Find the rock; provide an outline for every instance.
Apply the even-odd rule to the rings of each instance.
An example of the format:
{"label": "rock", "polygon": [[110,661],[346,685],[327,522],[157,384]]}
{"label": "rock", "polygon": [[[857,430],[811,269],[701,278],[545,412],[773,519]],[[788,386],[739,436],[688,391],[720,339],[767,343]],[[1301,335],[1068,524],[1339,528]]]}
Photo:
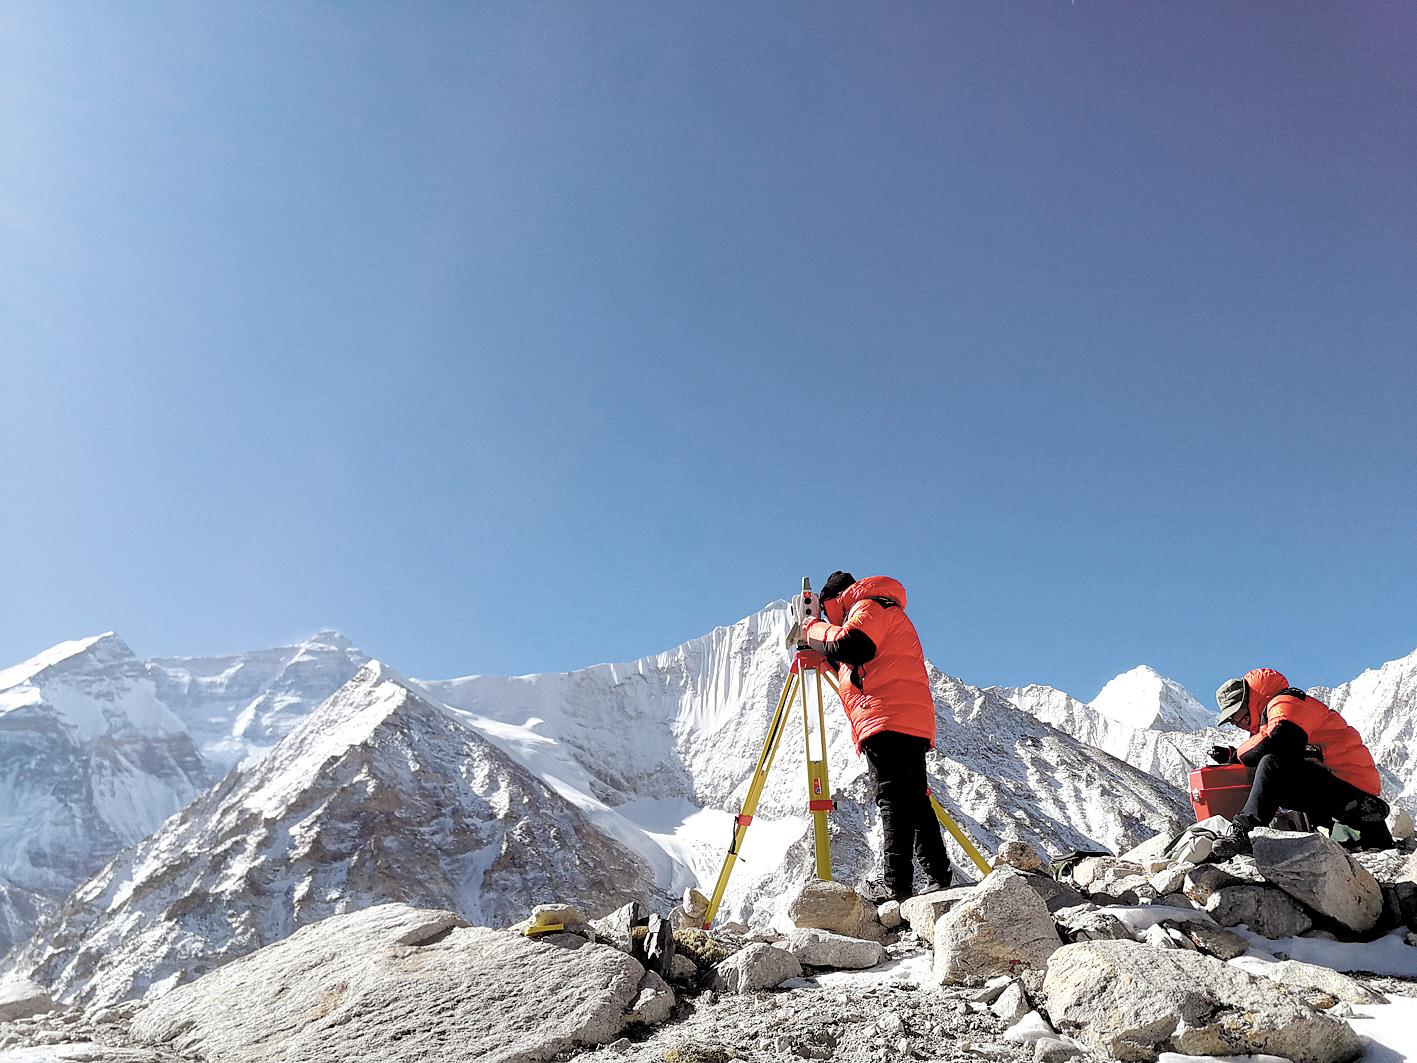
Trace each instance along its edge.
{"label": "rock", "polygon": [[1408,811],[1400,807],[1392,807],[1386,822],[1394,842],[1402,843],[1412,838],[1417,830],[1414,826],[1414,819]]}
{"label": "rock", "polygon": [[1226,928],[1197,921],[1175,922],[1166,921],[1165,925],[1172,927],[1186,936],[1199,950],[1222,960],[1228,960],[1246,953],[1249,949],[1249,942],[1242,936]]}
{"label": "rock", "polygon": [[849,886],[842,883],[810,879],[803,883],[789,901],[786,915],[797,928],[823,929],[843,935],[881,942],[887,933],[877,919],[875,906],[868,903]]}
{"label": "rock", "polygon": [[1182,892],[1188,875],[1196,866],[1188,863],[1178,863],[1167,867],[1151,876],[1147,881],[1159,897]]}
{"label": "rock", "polygon": [[761,943],[754,942],[716,966],[713,982],[714,988],[722,992],[743,994],[774,987],[787,979],[802,976],[801,964],[796,957],[784,949]]}
{"label": "rock", "polygon": [[1300,935],[1312,927],[1312,919],[1286,894],[1276,889],[1246,884],[1223,888],[1210,896],[1202,908],[1222,927],[1242,925],[1267,938],[1276,939]]}
{"label": "rock", "polygon": [[1061,943],[1052,919],[1042,901],[1018,872],[1003,868],[988,875],[969,898],[948,911],[935,925],[933,979],[940,984],[978,984],[993,976],[1003,974],[1015,975],[1023,970],[1043,968],[1049,956]]}
{"label": "rock", "polygon": [[700,891],[691,887],[685,890],[681,904],[675,907],[671,913],[671,922],[675,930],[689,927],[701,928],[708,909],[709,901]]}
{"label": "rock", "polygon": [[560,904],[545,904],[535,906],[532,911],[531,926],[547,926],[557,924],[568,926],[572,924],[581,924],[585,921],[578,909],[572,905]]}
{"label": "rock", "polygon": [[1310,908],[1359,933],[1369,930],[1377,923],[1383,908],[1381,889],[1373,875],[1352,859],[1339,844],[1321,834],[1288,832],[1260,828],[1251,833],[1255,861],[1264,878]]}
{"label": "rock", "polygon": [[1263,976],[1292,989],[1306,989],[1352,1004],[1387,1004],[1387,998],[1365,986],[1353,978],[1327,967],[1291,960],[1247,964],[1243,969]]}
{"label": "rock", "polygon": [[57,1006],[46,989],[31,980],[15,976],[9,976],[0,981],[0,1022],[10,1022],[54,1011]]}
{"label": "rock", "polygon": [[804,965],[837,969],[863,969],[875,967],[886,959],[886,949],[879,943],[814,929],[799,929],[792,932],[781,947],[795,956]]}
{"label": "rock", "polygon": [[1021,983],[1015,980],[1009,983],[997,999],[989,1005],[990,1011],[1009,1025],[1013,1025],[1033,1009]]}
{"label": "rock", "polygon": [[1063,937],[1069,941],[1127,939],[1131,937],[1130,932],[1116,917],[1091,903],[1058,910],[1052,914],[1055,923]]}
{"label": "rock", "polygon": [[599,941],[606,943],[628,954],[633,951],[632,931],[635,926],[641,924],[644,919],[641,905],[636,901],[632,901],[606,916],[589,922]]}
{"label": "rock", "polygon": [[966,886],[914,896],[900,904],[900,913],[903,920],[909,924],[916,935],[924,941],[932,943],[935,924],[939,918],[957,904],[974,894],[976,887]]}
{"label": "rock", "polygon": [[1160,924],[1153,924],[1142,933],[1142,943],[1154,949],[1175,949],[1179,947],[1168,932],[1166,927]]}
{"label": "rock", "polygon": [[639,984],[638,993],[626,1013],[625,1018],[626,1023],[639,1023],[647,1025],[656,1025],[668,1019],[673,1010],[676,1000],[673,991],[655,971],[646,971]]}
{"label": "rock", "polygon": [[1033,846],[1023,841],[1011,840],[1003,843],[996,854],[992,866],[995,870],[1006,865],[1024,872],[1041,872],[1045,865],[1043,858]]}
{"label": "rock", "polygon": [[1065,876],[1076,888],[1085,893],[1090,893],[1096,883],[1130,875],[1144,875],[1145,869],[1142,865],[1111,856],[1094,856],[1084,858],[1072,866]]}
{"label": "rock", "polygon": [[594,944],[572,952],[549,948],[509,931],[467,926],[453,913],[386,904],[308,924],[285,939],[236,960],[151,1002],[134,1020],[129,1031],[138,1041],[225,1063],[282,1059],[313,1063],[345,1063],[354,1058],[400,1063],[455,1057],[495,1063],[524,1063],[615,1040],[624,1024],[626,1010],[637,998],[644,971],[634,959],[612,948]]}
{"label": "rock", "polygon": [[888,930],[892,930],[901,926],[903,921],[900,902],[893,900],[885,902],[878,906],[877,917],[882,927]]}
{"label": "rock", "polygon": [[987,1006],[992,1005],[1010,985],[1014,984],[1017,980],[1008,976],[996,976],[987,980],[981,989],[970,995],[970,1000],[977,1003],[981,1003]]}
{"label": "rock", "polygon": [[675,949],[674,931],[670,921],[661,917],[657,914],[651,914],[648,918],[643,938],[639,938],[636,930],[631,932],[636,946],[633,954],[649,969],[666,978],[671,972]]}
{"label": "rock", "polygon": [[1057,1027],[1100,1054],[1122,1061],[1154,1060],[1164,1050],[1196,1055],[1247,1055],[1259,1053],[1282,1056],[1297,1063],[1337,1063],[1355,1058],[1362,1049],[1357,1034],[1345,1023],[1313,1010],[1273,983],[1196,952],[1180,950],[1157,951],[1126,941],[1097,941],[1063,946],[1049,960],[1044,987],[1049,1013]]}
{"label": "rock", "polygon": [[587,938],[568,931],[555,931],[536,935],[531,939],[542,945],[550,945],[560,948],[570,950],[578,949],[588,944]]}
{"label": "rock", "polygon": [[1034,1041],[1034,1058],[1037,1063],[1063,1063],[1082,1055],[1082,1050],[1069,1042],[1055,1037],[1044,1036]]}
{"label": "rock", "polygon": [[1037,874],[1026,874],[1025,880],[1044,902],[1048,911],[1053,912],[1087,902],[1087,898],[1066,884],[1055,880],[1048,876]]}
{"label": "rock", "polygon": [[670,982],[689,983],[695,980],[698,974],[698,968],[694,961],[685,955],[676,954],[672,963]]}

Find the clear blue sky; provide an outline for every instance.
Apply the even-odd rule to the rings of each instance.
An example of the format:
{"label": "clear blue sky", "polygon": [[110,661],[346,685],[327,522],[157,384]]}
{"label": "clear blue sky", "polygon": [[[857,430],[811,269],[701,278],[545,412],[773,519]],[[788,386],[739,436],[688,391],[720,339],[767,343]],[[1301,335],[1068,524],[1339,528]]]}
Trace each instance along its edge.
{"label": "clear blue sky", "polygon": [[550,671],[655,652],[729,622],[838,567],[901,577],[931,658],[975,683],[1049,682],[1088,698],[1115,672],[1147,661],[1202,693],[1251,664],[1275,664],[1300,683],[1334,682],[1417,647],[1417,11],[1412,3],[578,3],[40,3],[0,12],[0,500],[0,664],[61,640],[114,627],[144,656],[259,648],[333,625],[407,674]]}

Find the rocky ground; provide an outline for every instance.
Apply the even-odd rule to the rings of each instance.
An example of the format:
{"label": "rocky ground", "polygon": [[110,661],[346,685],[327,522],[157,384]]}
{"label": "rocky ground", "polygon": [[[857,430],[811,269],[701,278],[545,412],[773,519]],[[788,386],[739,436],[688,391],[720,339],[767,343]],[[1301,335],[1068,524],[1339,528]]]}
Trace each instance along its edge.
{"label": "rocky ground", "polygon": [[[775,928],[716,927],[712,935],[698,929],[705,901],[691,891],[667,918],[631,904],[594,921],[567,905],[543,906],[508,931],[470,926],[451,913],[391,904],[330,918],[147,1002],[96,1009],[55,1008],[36,986],[0,990],[0,1059],[7,1062],[135,1063],[292,1061],[326,1063],[476,1060],[480,1063],[692,1063],[816,1059],[855,1063],[973,1060],[1060,1062],[1079,1057],[1141,1061],[1173,1053],[1198,1056],[1264,1055],[1305,1063],[1393,1058],[1390,1022],[1386,1049],[1361,1039],[1382,1025],[1367,1017],[1396,997],[1417,998],[1417,858],[1408,851],[1352,855],[1320,833],[1257,831],[1254,855],[1216,865],[1205,863],[1210,838],[1201,827],[1177,837],[1157,837],[1121,857],[1089,857],[1053,878],[1028,845],[1006,844],[985,881],[875,909],[844,884],[807,881],[796,891]],[[1286,959],[1292,955],[1329,957],[1328,965]]]}

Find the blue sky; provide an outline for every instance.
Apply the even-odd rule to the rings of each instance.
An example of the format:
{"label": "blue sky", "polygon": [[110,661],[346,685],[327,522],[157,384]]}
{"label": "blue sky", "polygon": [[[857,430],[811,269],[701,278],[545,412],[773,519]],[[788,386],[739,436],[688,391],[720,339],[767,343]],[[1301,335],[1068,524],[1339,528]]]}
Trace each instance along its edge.
{"label": "blue sky", "polygon": [[1223,678],[1263,662],[1304,684],[1337,681],[1417,647],[1417,70],[1417,8],[1409,4],[339,4],[19,4],[0,13],[0,387],[0,664],[82,634],[115,628],[144,656],[256,648],[333,625],[407,674],[552,671],[652,653],[731,621],[838,567],[902,578],[930,657],[978,683],[1048,682],[1088,698],[1114,673],[1146,661],[1205,695]]}

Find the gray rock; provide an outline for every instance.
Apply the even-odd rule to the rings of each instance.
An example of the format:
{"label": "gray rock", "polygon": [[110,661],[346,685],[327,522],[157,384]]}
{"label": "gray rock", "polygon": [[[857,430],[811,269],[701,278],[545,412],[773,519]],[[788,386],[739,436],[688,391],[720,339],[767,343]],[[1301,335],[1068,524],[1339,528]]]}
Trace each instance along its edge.
{"label": "gray rock", "polygon": [[835,933],[876,941],[883,941],[887,933],[877,919],[875,906],[867,902],[849,886],[838,882],[809,879],[800,886],[790,899],[787,908],[787,915],[795,927],[827,930]]}
{"label": "gray rock", "polygon": [[1005,841],[999,848],[991,865],[995,869],[1006,866],[1025,872],[1041,872],[1045,866],[1043,858],[1034,847],[1026,842],[1015,840]]}
{"label": "gray rock", "polygon": [[1365,986],[1353,978],[1327,967],[1291,960],[1280,961],[1247,968],[1287,987],[1310,990],[1350,1004],[1387,1004],[1387,998]]}
{"label": "gray rock", "polygon": [[1195,865],[1184,863],[1178,863],[1167,867],[1151,876],[1148,880],[1149,885],[1155,890],[1158,896],[1164,897],[1171,894],[1179,893],[1183,890],[1187,876],[1193,870]]}
{"label": "gray rock", "polygon": [[608,915],[599,919],[592,920],[588,923],[595,933],[598,941],[608,944],[627,954],[633,952],[632,929],[644,921],[644,915],[642,907],[638,901],[631,901]]}
{"label": "gray rock", "polygon": [[877,917],[883,928],[893,930],[901,926],[903,921],[900,902],[893,900],[885,902],[878,906]]}
{"label": "gray rock", "polygon": [[784,949],[762,943],[752,943],[716,966],[713,981],[714,988],[722,992],[743,994],[775,987],[787,979],[799,977],[803,974],[799,959]]}
{"label": "gray rock", "polygon": [[0,982],[0,1022],[9,1022],[50,1012],[56,1009],[56,1005],[47,990],[29,979],[11,976]]}
{"label": "gray rock", "polygon": [[532,926],[544,926],[558,924],[568,926],[586,922],[576,906],[565,904],[542,904],[533,907],[531,922]]}
{"label": "gray rock", "polygon": [[1246,884],[1223,888],[1212,894],[1202,908],[1220,925],[1226,927],[1242,925],[1266,938],[1277,939],[1303,934],[1313,926],[1311,917],[1281,890]]}
{"label": "gray rock", "polygon": [[1063,937],[1069,941],[1130,939],[1131,933],[1116,917],[1091,903],[1058,910],[1052,914],[1055,923]]}
{"label": "gray rock", "polygon": [[1070,1043],[1059,1038],[1045,1036],[1038,1039],[1034,1042],[1034,1058],[1037,1063],[1065,1063],[1083,1054],[1081,1049]]}
{"label": "gray rock", "polygon": [[625,1018],[626,1023],[639,1023],[647,1025],[656,1025],[665,1021],[672,1013],[676,1000],[673,991],[655,971],[646,971],[639,984],[637,994],[626,1013]]}
{"label": "gray rock", "polygon": [[881,943],[841,935],[818,929],[797,929],[791,933],[781,946],[796,957],[804,965],[837,969],[865,969],[877,966],[886,959],[886,949]]}
{"label": "gray rock", "polygon": [[652,913],[648,918],[643,939],[636,942],[632,954],[648,968],[665,977],[671,974],[675,952],[675,943],[671,921]]}
{"label": "gray rock", "polygon": [[1152,948],[1165,950],[1176,949],[1180,947],[1172,938],[1166,927],[1160,924],[1154,924],[1144,931],[1141,938],[1142,943]]}
{"label": "gray rock", "polygon": [[1174,840],[1174,835],[1164,833],[1155,835],[1122,854],[1120,859],[1148,868],[1154,863],[1167,861],[1167,854]]}
{"label": "gray rock", "polygon": [[974,894],[975,887],[968,885],[911,897],[900,904],[900,915],[922,941],[932,942],[936,921],[957,904]]}
{"label": "gray rock", "polygon": [[1152,950],[1131,941],[1101,941],[1066,945],[1050,958],[1044,985],[1048,1011],[1055,1026],[1097,1052],[1122,1061],[1154,1060],[1163,1050],[1200,1055],[1245,1055],[1263,1053],[1285,1057],[1298,1063],[1338,1063],[1355,1058],[1362,1049],[1357,1034],[1347,1024],[1309,1008],[1279,986],[1197,952]]}
{"label": "gray rock", "polygon": [[1255,860],[1264,878],[1310,908],[1359,933],[1369,930],[1377,923],[1383,908],[1381,887],[1371,873],[1352,859],[1339,844],[1321,834],[1278,831],[1260,827],[1251,834]]}
{"label": "gray rock", "polygon": [[1026,874],[1025,880],[1044,902],[1048,911],[1053,912],[1087,902],[1087,898],[1071,887],[1048,876],[1037,874]]}
{"label": "gray rock", "polygon": [[1023,986],[1019,981],[1015,980],[1007,985],[997,999],[989,1005],[990,1011],[1011,1026],[1033,1010]]}
{"label": "gray rock", "polygon": [[1175,922],[1167,921],[1165,925],[1178,931],[1186,936],[1199,950],[1222,960],[1228,960],[1246,953],[1249,949],[1249,942],[1242,936],[1226,928],[1197,921]]}
{"label": "gray rock", "polygon": [[675,982],[686,983],[692,982],[698,977],[698,968],[694,961],[687,956],[676,953],[672,963],[671,976],[670,980]]}
{"label": "gray rock", "polygon": [[1017,974],[1024,970],[1042,970],[1049,956],[1061,943],[1051,917],[1043,903],[1018,872],[1003,868],[988,875],[969,898],[946,913],[935,925],[933,979],[940,984],[978,984],[997,974]]}
{"label": "gray rock", "polygon": [[387,904],[317,922],[155,1000],[136,1017],[129,1029],[136,1040],[223,1063],[251,1063],[297,1059],[304,1063],[346,1063],[353,1058],[398,1063],[457,1057],[493,1063],[532,1063],[587,1045],[605,1044],[618,1036],[645,972],[628,954],[598,944],[571,952],[546,947],[511,932],[464,925],[454,914]]}

